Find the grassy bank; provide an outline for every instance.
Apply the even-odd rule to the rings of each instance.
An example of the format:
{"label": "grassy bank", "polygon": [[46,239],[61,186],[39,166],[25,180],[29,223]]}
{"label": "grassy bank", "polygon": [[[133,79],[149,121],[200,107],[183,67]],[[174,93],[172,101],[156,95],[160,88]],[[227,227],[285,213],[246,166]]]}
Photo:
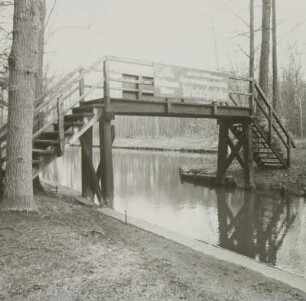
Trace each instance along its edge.
{"label": "grassy bank", "polygon": [[[259,168],[255,167],[255,173],[254,177],[256,186],[257,189],[268,190],[274,190],[296,195],[305,195],[306,189],[306,150],[304,142],[298,142],[298,148],[292,150],[291,168],[287,169]],[[191,173],[199,175],[204,174],[215,174],[217,165],[217,154],[205,155],[205,165],[201,166],[183,166],[183,170],[189,170]],[[227,171],[227,175],[232,176],[237,186],[243,188],[244,186],[244,180],[243,171],[237,161],[234,161]]]}
{"label": "grassy bank", "polygon": [[39,195],[35,198],[41,213],[35,215],[0,213],[0,300],[120,300],[279,300],[306,300],[306,294],[241,267],[209,257],[173,242],[125,224],[101,214],[94,208],[81,206],[73,196],[67,196],[59,191],[59,195]]}

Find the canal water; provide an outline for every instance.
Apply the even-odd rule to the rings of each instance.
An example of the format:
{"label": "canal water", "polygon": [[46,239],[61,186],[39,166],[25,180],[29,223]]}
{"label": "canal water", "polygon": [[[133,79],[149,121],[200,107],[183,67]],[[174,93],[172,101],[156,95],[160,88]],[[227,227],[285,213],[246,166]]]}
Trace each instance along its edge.
{"label": "canal water", "polygon": [[[240,190],[230,190],[222,188],[215,189],[182,182],[178,172],[180,165],[198,165],[205,166],[206,157],[212,155],[185,154],[174,152],[156,152],[125,150],[114,150],[114,166],[115,194],[113,208],[123,213],[126,209],[128,215],[140,218],[193,238],[237,252],[257,260],[306,277],[306,206],[303,198],[282,196],[270,191],[252,193]],[[42,177],[70,187],[77,191],[81,191],[80,149],[76,147],[66,151],[65,156],[55,161],[42,173]],[[98,164],[98,149],[94,149],[94,165]]]}

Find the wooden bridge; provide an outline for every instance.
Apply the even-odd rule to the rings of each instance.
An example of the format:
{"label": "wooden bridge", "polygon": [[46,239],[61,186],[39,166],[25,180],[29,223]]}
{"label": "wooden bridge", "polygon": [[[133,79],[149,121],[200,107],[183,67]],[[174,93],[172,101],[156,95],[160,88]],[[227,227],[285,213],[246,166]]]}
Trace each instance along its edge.
{"label": "wooden bridge", "polygon": [[[174,96],[164,97],[159,95],[170,89],[158,90],[156,78],[156,64],[112,57],[105,57],[86,69],[76,69],[65,76],[57,83],[50,87],[45,94],[35,101],[41,104],[35,108],[34,117],[33,142],[33,177],[39,174],[40,170],[57,157],[62,156],[66,145],[73,144],[76,140],[80,141],[82,149],[82,194],[92,199],[96,196],[100,204],[104,205],[113,198],[113,181],[112,144],[115,134],[114,127],[110,124],[116,115],[157,116],[191,118],[212,118],[217,120],[219,125],[219,138],[217,180],[222,183],[226,172],[235,157],[244,170],[246,183],[253,187],[253,161],[259,166],[287,168],[290,166],[290,151],[294,143],[261,89],[253,79],[246,78],[230,77],[223,74],[208,72],[207,80],[217,85],[216,91],[217,99],[213,98],[214,89],[208,98],[184,97],[179,97],[175,94],[180,87],[170,82],[166,83],[173,87]],[[100,154],[100,162],[98,168],[94,168],[92,157],[93,125],[99,122]],[[5,169],[6,154],[6,137],[7,129],[5,124],[0,130],[1,158],[1,166]],[[225,88],[220,82],[220,76],[230,85],[226,98],[218,92]],[[196,70],[192,74],[196,76],[205,76]],[[167,76],[172,80],[176,76],[170,72]],[[194,79],[189,81],[191,85],[198,82]],[[191,96],[194,91],[187,91]],[[172,66],[168,66],[168,73]]]}

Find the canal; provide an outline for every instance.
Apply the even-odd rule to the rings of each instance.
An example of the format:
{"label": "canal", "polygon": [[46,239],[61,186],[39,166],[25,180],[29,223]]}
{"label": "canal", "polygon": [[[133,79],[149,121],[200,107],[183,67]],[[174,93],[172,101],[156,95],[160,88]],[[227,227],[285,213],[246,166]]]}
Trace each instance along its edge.
{"label": "canal", "polygon": [[[115,194],[113,208],[121,212],[127,211],[128,215],[140,218],[193,238],[234,251],[257,260],[306,277],[306,259],[305,255],[306,239],[306,206],[303,198],[291,196],[282,196],[274,192],[267,191],[251,193],[243,190],[232,190],[221,188],[215,189],[210,187],[196,186],[190,183],[182,183],[178,171],[180,165],[198,165],[205,166],[205,160],[211,154],[186,154],[175,152],[159,152],[124,150],[118,150],[113,151],[114,166]],[[42,177],[70,187],[76,191],[81,191],[80,149],[75,147],[67,150],[64,157],[57,159],[42,172]],[[98,149],[94,149],[94,162],[98,164]]]}

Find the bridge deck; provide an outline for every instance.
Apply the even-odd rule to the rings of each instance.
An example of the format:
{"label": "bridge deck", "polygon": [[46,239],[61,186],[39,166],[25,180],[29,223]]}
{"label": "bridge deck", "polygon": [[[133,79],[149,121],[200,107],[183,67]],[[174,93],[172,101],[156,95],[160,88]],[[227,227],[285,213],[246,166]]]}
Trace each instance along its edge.
{"label": "bridge deck", "polygon": [[[252,118],[252,109],[250,108],[212,104],[201,104],[178,102],[170,102],[165,100],[161,101],[148,101],[124,99],[110,98],[110,110],[114,111],[115,115],[124,115],[147,116],[179,117],[192,118],[211,118],[215,119],[224,118],[230,118],[245,119]],[[94,104],[103,103],[104,99],[100,99],[96,100],[83,102],[85,104]]]}

